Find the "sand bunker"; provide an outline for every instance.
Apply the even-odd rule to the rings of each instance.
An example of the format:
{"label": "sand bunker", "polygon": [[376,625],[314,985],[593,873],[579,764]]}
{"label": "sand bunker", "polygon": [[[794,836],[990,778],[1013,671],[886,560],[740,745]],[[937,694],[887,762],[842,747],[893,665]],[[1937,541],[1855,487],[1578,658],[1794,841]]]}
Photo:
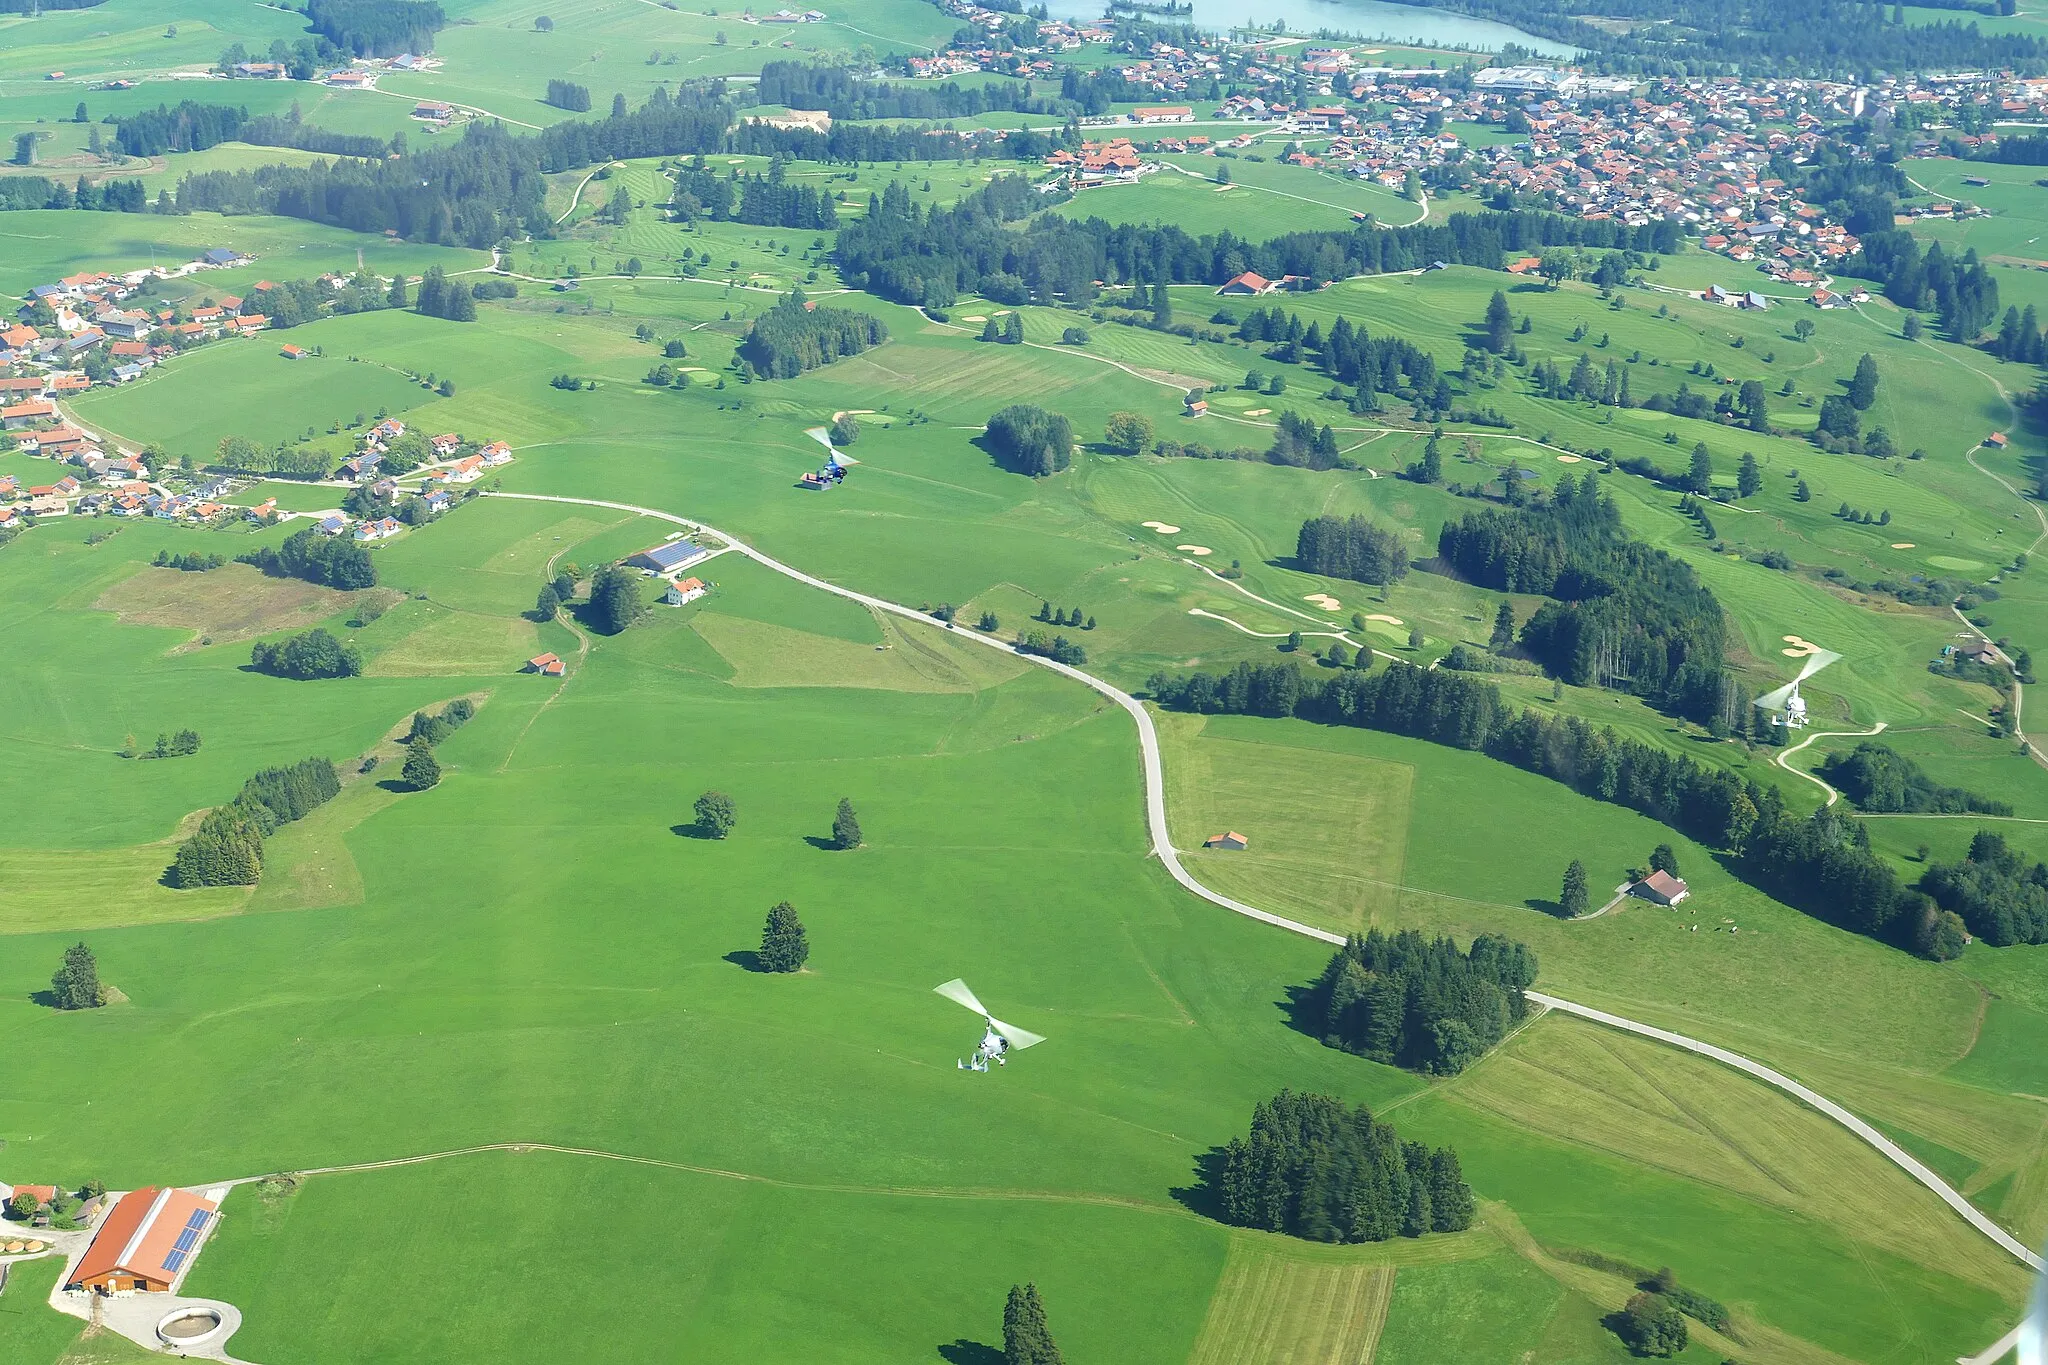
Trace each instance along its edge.
{"label": "sand bunker", "polygon": [[866,415],[874,415],[875,410],[867,409],[840,410],[833,414],[833,420],[837,421],[847,416]]}
{"label": "sand bunker", "polygon": [[1312,593],[1304,596],[1303,600],[1308,602],[1327,612],[1338,612],[1341,608],[1341,603],[1335,598],[1325,593]]}
{"label": "sand bunker", "polygon": [[1178,550],[1200,557],[1214,553],[1210,547],[1186,544],[1176,546]]}
{"label": "sand bunker", "polygon": [[1244,415],[1248,417],[1258,417],[1270,414],[1272,410],[1268,408],[1249,409]]}
{"label": "sand bunker", "polygon": [[1237,187],[1234,183],[1221,185],[1215,187],[1215,192],[1220,193],[1229,191]]}
{"label": "sand bunker", "polygon": [[1792,658],[1804,658],[1822,652],[1821,647],[1796,635],[1789,634],[1781,637],[1787,646],[1781,652],[1784,656]]}
{"label": "sand bunker", "polygon": [[1571,454],[1560,454],[1555,457],[1558,462],[1570,464],[1581,462],[1582,457]]}
{"label": "sand bunker", "polygon": [[1387,624],[1398,627],[1407,624],[1400,618],[1385,614],[1371,614],[1364,617],[1367,621]]}
{"label": "sand bunker", "polygon": [[1909,542],[1902,542],[1898,543],[1892,543],[1890,547],[1895,550],[1904,550],[1916,548],[1916,544]]}
{"label": "sand bunker", "polygon": [[989,319],[984,315],[965,315],[961,320],[964,322],[985,323]]}
{"label": "sand bunker", "polygon": [[1141,523],[1143,527],[1162,535],[1172,535],[1177,534],[1182,530],[1179,526],[1161,521],[1152,520]]}

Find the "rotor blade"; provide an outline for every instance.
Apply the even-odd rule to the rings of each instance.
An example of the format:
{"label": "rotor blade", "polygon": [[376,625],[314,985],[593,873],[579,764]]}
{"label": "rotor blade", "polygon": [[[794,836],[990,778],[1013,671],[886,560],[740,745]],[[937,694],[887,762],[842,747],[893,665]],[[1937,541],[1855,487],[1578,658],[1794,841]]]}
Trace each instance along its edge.
{"label": "rotor blade", "polygon": [[934,988],[935,992],[987,1018],[988,1012],[962,979],[957,978]]}
{"label": "rotor blade", "polygon": [[1823,649],[1809,655],[1797,676],[1797,680],[1804,680],[1840,659],[1842,655]]}
{"label": "rotor blade", "polygon": [[1007,1024],[1002,1021],[990,1018],[988,1022],[992,1028],[1014,1048],[1020,1050],[1029,1047],[1046,1040],[1044,1036]]}
{"label": "rotor blade", "polygon": [[1796,684],[1787,684],[1779,688],[1755,698],[1754,705],[1766,709],[1776,709],[1784,706]]}

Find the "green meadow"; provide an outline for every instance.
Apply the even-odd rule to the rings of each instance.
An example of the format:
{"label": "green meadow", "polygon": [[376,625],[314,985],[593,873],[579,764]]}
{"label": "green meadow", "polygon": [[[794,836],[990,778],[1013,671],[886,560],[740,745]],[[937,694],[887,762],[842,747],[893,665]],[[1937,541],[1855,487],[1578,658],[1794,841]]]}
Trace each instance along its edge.
{"label": "green meadow", "polygon": [[[207,346],[73,406],[97,430],[203,464],[226,436],[342,448],[375,413],[516,448],[487,490],[608,501],[693,517],[826,581],[959,616],[960,631],[884,617],[727,553],[701,567],[712,594],[613,636],[526,613],[556,568],[616,561],[678,529],[627,509],[482,496],[373,550],[380,586],[348,594],[232,566],[197,575],[149,565],[158,550],[241,552],[292,531],[53,520],[0,546],[0,711],[17,770],[0,803],[0,1050],[45,1074],[90,1057],[84,1081],[0,1095],[8,1179],[186,1184],[442,1156],[238,1189],[188,1288],[243,1308],[236,1355],[273,1362],[990,1361],[1009,1284],[1036,1280],[1072,1361],[1622,1361],[1608,1317],[1635,1288],[1602,1264],[1666,1265],[1735,1314],[1730,1336],[1700,1331],[1684,1359],[1915,1362],[1975,1353],[2008,1328],[2027,1287],[2020,1267],[1846,1131],[1732,1070],[1567,1017],[1538,1018],[1461,1076],[1435,1081],[1333,1051],[1290,1025],[1289,1001],[1329,950],[1190,898],[1149,858],[1131,719],[1089,690],[959,637],[986,610],[1007,639],[1045,605],[1086,613],[1087,670],[1134,690],[1153,672],[1270,661],[1295,629],[1313,674],[1328,631],[1418,665],[1488,636],[1503,595],[1421,568],[1387,588],[1304,573],[1292,558],[1304,518],[1355,514],[1401,528],[1418,563],[1472,499],[1399,477],[1427,438],[1404,411],[1352,415],[1318,372],[1234,340],[1186,340],[1091,312],[1025,305],[1023,346],[976,339],[1007,305],[963,299],[944,321],[843,288],[825,234],[665,219],[668,174],[644,160],[550,180],[556,235],[509,250],[522,290],[469,325],[383,311]],[[1993,692],[1927,671],[1963,623],[1874,587],[1920,574],[1996,583],[1992,631],[2048,646],[2039,513],[2025,498],[2044,445],[2009,405],[2037,376],[1941,341],[1906,342],[1897,310],[1736,312],[1669,291],[1734,278],[1719,258],[1687,253],[1611,296],[1462,267],[1243,301],[1176,286],[1175,316],[1228,331],[1255,305],[1411,340],[1506,427],[1446,424],[1448,483],[1587,475],[1606,453],[1678,471],[1702,442],[1722,486],[1752,453],[1765,487],[1697,523],[1651,480],[1602,472],[1632,534],[1690,563],[1728,610],[1732,667],[1758,692],[1790,676],[1796,636],[1844,655],[1807,690],[1823,730],[1872,726],[1936,777],[2011,801],[2014,845],[2048,854],[2048,778],[1986,727]],[[1539,954],[1542,988],[1755,1055],[1876,1121],[2025,1241],[2048,1233],[2042,949],[1973,947],[1939,966],[1796,913],[1666,826],[1468,752],[1297,720],[1159,715],[1171,837],[1207,885],[1327,930],[1510,935]],[[923,0],[880,0],[794,28],[628,0],[558,2],[447,0],[439,73],[385,79],[386,95],[306,92],[308,119],[353,131],[396,131],[411,97],[447,98],[536,125],[552,77],[610,96],[786,57],[930,47],[957,22]],[[1469,1233],[1324,1248],[1226,1227],[1208,1215],[1197,1171],[1281,1087],[1336,1093],[1460,1154],[1483,1211]],[[107,113],[201,91],[273,109],[283,87],[154,79],[299,30],[289,13],[213,0],[110,0],[95,10],[0,22],[0,124],[66,117],[85,77],[143,76]],[[488,257],[275,219],[30,212],[0,220],[0,291],[231,245],[256,261],[166,286],[191,301],[325,271],[485,271]],[[1250,236],[1416,213],[1384,188],[1242,157],[1108,187],[1052,210]],[[1506,290],[1530,359],[1624,366],[1635,398],[1761,379],[1781,434],[1541,398],[1526,377],[1456,374],[1493,290]],[[182,835],[258,769],[316,754],[340,764],[342,794],[271,838],[257,887],[173,891],[163,877]],[[1502,675],[1514,703],[1609,726],[1817,804],[1821,740],[1785,766],[1618,694]],[[730,365],[751,322],[791,287],[882,319],[890,342],[791,381],[747,382]],[[1113,455],[1099,441],[1113,412],[1140,412],[1162,438],[1263,451],[1283,413],[1330,425],[1350,468]],[[1035,482],[999,469],[981,439],[991,412],[1017,400],[1067,414],[1081,443],[1067,472]],[[1693,897],[1565,923],[1554,906],[1565,862],[1583,860],[1599,906],[1659,842],[1674,845]],[[71,1365],[122,1354],[40,1309],[35,1266],[0,1296],[0,1358]],[[1919,459],[1824,454],[1803,437],[1867,351],[1881,370],[1873,423]],[[952,203],[1009,165],[787,166],[846,195],[848,217],[896,177],[924,204]],[[250,670],[249,646],[319,625],[361,648],[362,677],[297,683]],[[1047,1043],[988,1076],[960,1071],[980,1025],[930,988],[954,976]],[[426,792],[394,780],[411,714],[464,696],[477,704]],[[1865,823],[1904,876],[1963,850],[1979,822],[1912,818]],[[33,999],[80,937],[123,1002],[65,1015]],[[786,898],[810,930],[807,970],[777,977],[750,969],[764,913]],[[854,414],[853,473],[829,494],[796,486],[824,454],[806,431]],[[2026,180],[2011,167],[1980,251],[2017,254]],[[238,495],[304,514],[337,506],[343,488],[278,479]],[[149,168],[152,184],[270,156],[228,145]],[[191,727],[205,742],[188,758],[123,759],[128,739]],[[714,787],[738,804],[730,838],[699,838],[690,804]],[[858,807],[863,847],[826,847],[838,799]],[[674,340],[687,389],[643,382]],[[9,453],[0,470],[40,483],[55,466]],[[543,649],[569,661],[559,680],[519,671]],[[1199,849],[1223,828],[1251,836],[1243,854]]]}

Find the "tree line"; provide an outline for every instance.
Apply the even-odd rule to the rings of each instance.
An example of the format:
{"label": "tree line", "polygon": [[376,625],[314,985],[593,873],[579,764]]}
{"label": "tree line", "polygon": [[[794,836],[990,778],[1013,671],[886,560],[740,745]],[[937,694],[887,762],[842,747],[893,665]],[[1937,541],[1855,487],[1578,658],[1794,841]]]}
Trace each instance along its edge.
{"label": "tree line", "polygon": [[360,676],[363,665],[360,653],[353,642],[338,639],[323,628],[316,628],[277,642],[256,641],[251,649],[251,666],[255,671],[293,680],[320,680]]}
{"label": "tree line", "polygon": [[435,34],[448,23],[440,5],[429,0],[306,0],[305,11],[310,29],[328,40],[338,49],[354,57],[389,57],[407,53],[423,53],[432,50]]}
{"label": "tree line", "polygon": [[332,132],[302,121],[296,102],[286,115],[265,115],[252,118],[245,107],[201,103],[187,99],[173,108],[163,105],[116,119],[116,143],[122,152],[133,157],[149,157],[168,153],[204,150],[230,140],[258,145],[288,147],[331,155],[377,158],[403,146],[402,135],[395,139]]}
{"label": "tree line", "polygon": [[2030,864],[1995,832],[1979,831],[1973,838],[1966,857],[1957,863],[1932,866],[1921,877],[1920,886],[1944,911],[1956,916],[1971,934],[1994,946],[2048,943],[2048,866],[2037,860]]}
{"label": "tree line", "polygon": [[1682,241],[1675,224],[1665,222],[1634,229],[1607,219],[1591,221],[1538,212],[1457,214],[1443,221],[1385,230],[1366,222],[1350,230],[1292,233],[1254,244],[1227,232],[1193,238],[1176,226],[1113,225],[1098,217],[1076,222],[1052,215],[1039,216],[1020,232],[1009,226],[1045,208],[1046,200],[1023,176],[1003,175],[953,206],[922,207],[896,182],[870,198],[869,214],[840,229],[836,259],[848,284],[905,303],[943,307],[965,294],[986,293],[988,281],[1018,280],[1035,299],[1086,303],[1094,297],[1093,281],[1223,284],[1248,269],[1274,280],[1291,274],[1316,283],[1353,275],[1420,268],[1434,261],[1499,268],[1505,254],[1560,245],[1675,252]]}
{"label": "tree line", "polygon": [[800,289],[795,289],[755,321],[738,349],[739,356],[762,378],[793,378],[806,371],[886,342],[890,334],[880,318],[866,312],[817,306],[807,300]]}
{"label": "tree line", "polygon": [[1526,1017],[1525,989],[1536,980],[1537,959],[1526,946],[1495,935],[1480,935],[1464,953],[1446,936],[1430,941],[1412,929],[1390,936],[1375,927],[1363,937],[1352,934],[1299,1004],[1305,1027],[1329,1045],[1385,1063],[1442,1075],[1455,1075],[1481,1056]]}
{"label": "tree line", "polygon": [[1284,1091],[1255,1107],[1248,1133],[1227,1143],[1213,1190],[1224,1222],[1324,1242],[1360,1243],[1464,1230],[1471,1225],[1475,1207],[1454,1149],[1402,1141],[1392,1125],[1334,1096]]}
{"label": "tree line", "polygon": [[340,785],[333,763],[323,758],[308,758],[287,768],[268,768],[253,774],[231,802],[208,812],[193,835],[180,845],[169,878],[179,888],[226,885],[252,885],[261,877],[263,841],[280,826],[297,821],[339,793]]}
{"label": "tree line", "polygon": [[773,60],[762,65],[754,103],[828,112],[834,120],[865,120],[892,119],[937,120],[967,118],[989,112],[1016,112],[1041,115],[1059,114],[1079,109],[1073,102],[1036,95],[1032,82],[992,82],[964,87],[952,81],[933,87],[867,79],[842,66]]}
{"label": "tree line", "polygon": [[1913,761],[1878,741],[1864,740],[1847,754],[1830,754],[1819,767],[1819,774],[1842,791],[1859,810],[1877,813],[1974,813],[2009,816],[2014,812],[2009,802],[1983,797],[1967,789],[1937,784]]}
{"label": "tree line", "polygon": [[378,579],[374,560],[366,548],[341,536],[324,536],[311,526],[290,535],[277,547],[265,546],[237,557],[239,562],[251,564],[272,577],[292,577],[342,590],[350,590],[374,587]]}
{"label": "tree line", "polygon": [[779,156],[764,175],[747,175],[737,167],[724,177],[710,169],[701,155],[690,164],[678,169],[670,208],[686,222],[703,216],[715,221],[736,221],[753,225],[836,231],[838,220],[836,207],[829,191],[810,185],[786,184]]}
{"label": "tree line", "polygon": [[1589,470],[1582,483],[1566,473],[1549,499],[1536,506],[1479,510],[1441,528],[1438,561],[1465,579],[1500,591],[1541,594],[1549,599],[1520,630],[1521,647],[1555,676],[1575,685],[1597,685],[1642,696],[1669,711],[1704,723],[1724,714],[1725,617],[1716,598],[1685,562],[1625,535],[1616,503],[1598,489],[1597,476]]}
{"label": "tree line", "polygon": [[1497,686],[1477,676],[1397,662],[1374,674],[1353,668],[1311,681],[1292,660],[1266,665],[1241,663],[1228,673],[1153,674],[1145,686],[1166,709],[1211,713],[1287,716],[1398,733],[1480,753],[1563,783],[1584,795],[1637,810],[1706,844],[1736,853],[1734,868],[1744,879],[1808,914],[1923,954],[1934,950],[1939,907],[1903,886],[1892,866],[1872,851],[1864,827],[1826,808],[1803,820],[1785,807],[1781,792],[1579,719],[1509,708]]}

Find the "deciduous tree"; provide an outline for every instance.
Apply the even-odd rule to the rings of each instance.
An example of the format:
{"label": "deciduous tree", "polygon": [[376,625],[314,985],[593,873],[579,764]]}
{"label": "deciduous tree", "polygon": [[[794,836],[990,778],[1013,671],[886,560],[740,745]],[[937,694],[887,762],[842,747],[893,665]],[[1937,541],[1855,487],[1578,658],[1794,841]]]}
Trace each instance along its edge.
{"label": "deciduous tree", "polygon": [[724,839],[736,823],[736,807],[732,797],[720,791],[710,790],[702,794],[694,804],[696,828],[713,838]]}

